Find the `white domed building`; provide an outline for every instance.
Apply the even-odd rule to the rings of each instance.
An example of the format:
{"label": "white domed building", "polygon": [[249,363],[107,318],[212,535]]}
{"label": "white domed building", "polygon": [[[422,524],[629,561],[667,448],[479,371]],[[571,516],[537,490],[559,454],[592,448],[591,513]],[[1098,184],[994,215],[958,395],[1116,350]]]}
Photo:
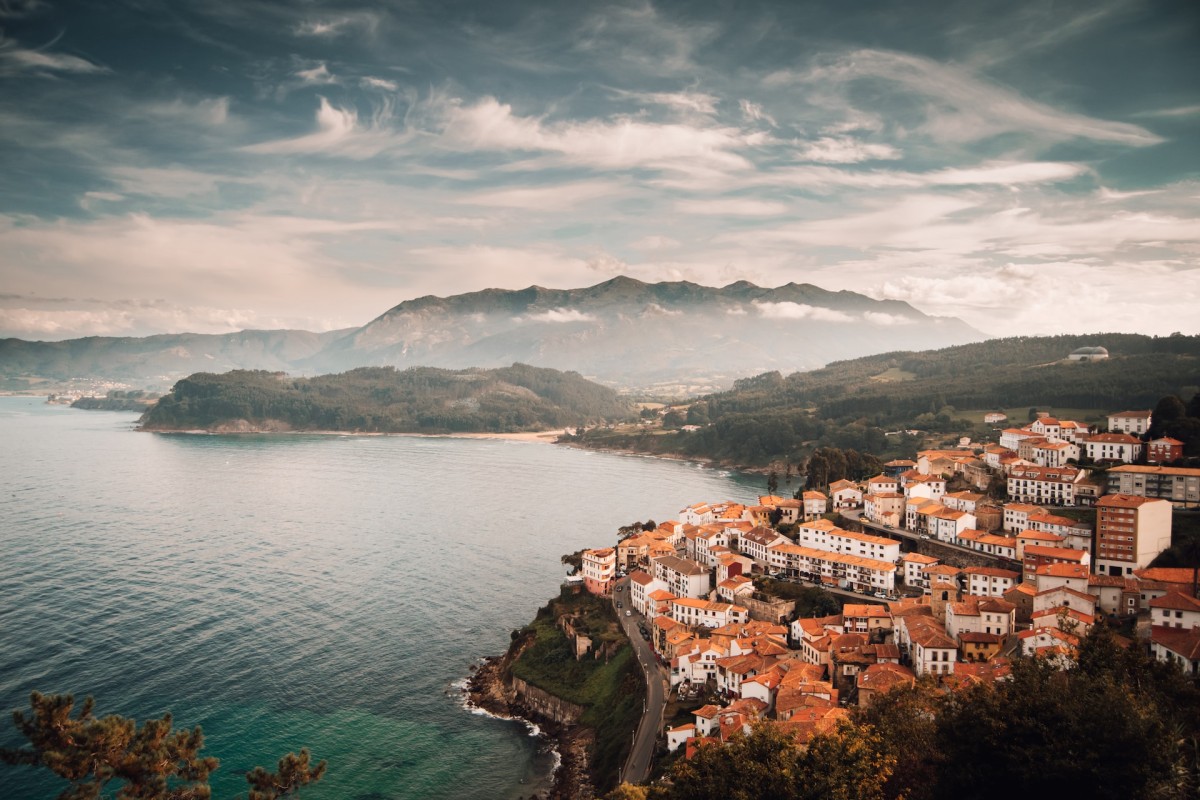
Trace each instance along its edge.
{"label": "white domed building", "polygon": [[1078,348],[1070,353],[1069,359],[1073,361],[1095,361],[1107,359],[1109,354],[1106,348],[1101,346],[1089,346]]}

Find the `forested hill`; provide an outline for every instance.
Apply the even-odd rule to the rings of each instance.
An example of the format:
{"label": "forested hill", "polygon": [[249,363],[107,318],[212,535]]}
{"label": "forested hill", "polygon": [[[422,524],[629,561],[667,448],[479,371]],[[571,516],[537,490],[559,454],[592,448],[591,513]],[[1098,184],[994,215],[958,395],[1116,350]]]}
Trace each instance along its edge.
{"label": "forested hill", "polygon": [[[897,352],[832,363],[821,369],[784,376],[775,371],[736,382],[732,390],[707,396],[688,409],[686,422],[702,426],[700,430],[602,441],[603,432],[593,432],[585,444],[623,447],[755,466],[776,460],[801,460],[817,445],[850,448],[878,455],[900,454],[919,443],[902,436],[884,436],[887,431],[915,429],[934,434],[988,435],[991,431],[981,425],[983,410],[1002,409],[1021,413],[1015,423],[1024,425],[1027,408],[1089,410],[1097,414],[1134,408],[1151,409],[1161,397],[1175,393],[1186,401],[1200,385],[1200,337],[1176,335],[1158,338],[1132,334],[1098,334],[1082,336],[1004,338],[930,351]],[[1073,349],[1102,345],[1111,353],[1107,360],[1091,362],[1069,361]]]}
{"label": "forested hill", "polygon": [[[923,352],[896,352],[832,363],[822,369],[782,376],[774,372],[736,382],[733,390],[708,397],[710,411],[718,414],[793,406],[815,406],[822,418],[867,417],[883,423],[908,421],[928,411],[936,415],[945,405],[960,409],[1006,408],[1027,405],[1123,410],[1124,406],[1151,407],[1162,396],[1200,385],[1200,336],[1151,337],[1133,334],[1102,334],[1082,336],[1029,337],[1005,338]],[[1083,363],[1067,359],[1072,350],[1092,346],[1106,347],[1111,357],[1102,361]]]}
{"label": "forested hill", "polygon": [[299,379],[268,371],[234,371],[222,374],[198,373],[181,380],[140,419],[143,430],[412,432],[429,433],[476,432],[497,433],[542,430],[624,418],[632,414],[630,405],[615,392],[572,373],[517,364],[510,367],[488,370],[471,369],[456,371],[421,367],[400,371],[390,367],[361,368],[338,374]]}

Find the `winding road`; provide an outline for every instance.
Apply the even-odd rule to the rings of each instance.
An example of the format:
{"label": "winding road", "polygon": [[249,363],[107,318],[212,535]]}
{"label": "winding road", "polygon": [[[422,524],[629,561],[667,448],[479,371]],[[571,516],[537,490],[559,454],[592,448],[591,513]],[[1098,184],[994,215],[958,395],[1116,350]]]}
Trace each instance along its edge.
{"label": "winding road", "polygon": [[[668,683],[667,676],[656,660],[655,655],[649,643],[641,637],[636,623],[645,619],[629,603],[629,578],[621,578],[614,587],[613,601],[622,603],[616,613],[641,665],[647,686],[645,708],[634,738],[633,745],[620,775],[622,781],[630,783],[641,783],[648,779],[656,741],[662,727]],[[632,611],[632,615],[625,615],[626,610]]]}

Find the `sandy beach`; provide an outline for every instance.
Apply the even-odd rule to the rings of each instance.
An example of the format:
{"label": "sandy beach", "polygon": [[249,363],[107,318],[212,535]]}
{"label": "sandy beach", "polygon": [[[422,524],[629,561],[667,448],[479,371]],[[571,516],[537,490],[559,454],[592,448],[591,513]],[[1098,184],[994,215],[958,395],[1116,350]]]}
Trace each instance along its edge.
{"label": "sandy beach", "polygon": [[348,436],[398,436],[436,438],[491,439],[553,444],[565,433],[566,429],[509,433],[489,432],[463,432],[441,433],[354,431],[322,430],[296,430],[279,426],[252,426],[248,424],[229,424],[213,429],[173,429],[137,427],[138,432],[197,435],[231,435],[246,434]]}

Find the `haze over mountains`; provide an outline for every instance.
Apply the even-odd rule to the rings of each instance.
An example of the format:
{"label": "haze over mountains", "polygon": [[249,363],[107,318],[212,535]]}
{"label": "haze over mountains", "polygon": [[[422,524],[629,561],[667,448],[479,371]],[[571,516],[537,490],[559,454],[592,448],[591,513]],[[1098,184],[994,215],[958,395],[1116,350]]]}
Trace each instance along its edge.
{"label": "haze over mountains", "polygon": [[93,337],[57,342],[0,341],[0,378],[10,390],[28,378],[109,380],[150,387],[166,387],[179,378],[198,371],[223,372],[232,369],[263,369],[305,375],[339,372],[362,366],[501,367],[515,362],[575,371],[606,384],[625,388],[696,392],[727,387],[736,379],[769,370],[792,371],[816,368],[833,361],[893,350],[920,350],[982,340],[984,335],[958,319],[929,317],[903,302],[875,300],[853,292],[832,292],[804,283],[765,289],[743,281],[718,289],[685,282],[649,284],[621,276],[585,289],[559,290],[534,286],[516,291],[491,289],[443,298],[430,296],[402,302],[360,328],[320,333],[301,331],[244,331],[225,335],[171,334],[141,338]]}

